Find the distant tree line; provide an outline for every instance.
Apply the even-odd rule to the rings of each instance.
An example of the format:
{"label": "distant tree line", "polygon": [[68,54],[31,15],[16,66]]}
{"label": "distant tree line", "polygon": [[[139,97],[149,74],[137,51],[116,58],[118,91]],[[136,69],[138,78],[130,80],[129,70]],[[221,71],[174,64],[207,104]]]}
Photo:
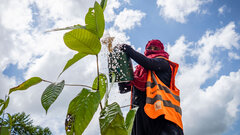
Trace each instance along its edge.
{"label": "distant tree line", "polygon": [[8,114],[4,116],[8,116],[4,118],[2,114],[2,116],[0,119],[0,135],[5,135],[7,132],[7,134],[16,135],[52,135],[52,133],[48,127],[44,128],[40,126],[37,126],[33,125],[33,121],[30,117],[30,115],[26,115],[23,111],[22,113],[18,113],[11,115],[7,113]]}

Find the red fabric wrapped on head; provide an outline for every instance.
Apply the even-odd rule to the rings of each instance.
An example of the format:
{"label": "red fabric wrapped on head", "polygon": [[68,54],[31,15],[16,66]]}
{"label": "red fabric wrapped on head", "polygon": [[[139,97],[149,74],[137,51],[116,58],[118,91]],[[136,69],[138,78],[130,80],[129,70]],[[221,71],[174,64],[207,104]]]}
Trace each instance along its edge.
{"label": "red fabric wrapped on head", "polygon": [[[145,50],[144,55],[150,58],[154,58],[160,56],[162,56],[166,58],[169,58],[169,54],[168,53],[164,51],[164,46],[160,40],[152,40],[148,42],[145,48]],[[158,48],[160,50],[148,50],[147,48],[151,47],[149,46],[153,46]]]}
{"label": "red fabric wrapped on head", "polygon": [[[159,56],[160,56],[164,57],[168,59],[169,58],[169,54],[168,53],[164,51],[164,47],[161,41],[159,40],[152,40],[148,42],[145,48],[145,50],[144,55],[149,58],[155,58]],[[141,65],[137,65],[136,68],[135,72],[134,73],[134,80],[130,82],[138,89],[142,91],[145,91],[146,89],[147,74],[147,70],[142,67]],[[153,46],[159,48],[156,50],[149,50],[147,49],[151,46]]]}

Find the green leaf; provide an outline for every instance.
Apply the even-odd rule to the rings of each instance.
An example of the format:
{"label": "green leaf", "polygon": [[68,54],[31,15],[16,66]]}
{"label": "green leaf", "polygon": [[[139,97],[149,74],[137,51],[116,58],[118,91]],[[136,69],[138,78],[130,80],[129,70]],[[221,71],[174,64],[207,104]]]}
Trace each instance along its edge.
{"label": "green leaf", "polygon": [[[99,77],[99,89],[101,100],[103,98],[106,92],[107,88],[107,78],[105,74],[100,74]],[[93,83],[92,88],[95,90],[97,90],[98,86],[98,77],[96,77]]]}
{"label": "green leaf", "polygon": [[67,30],[80,29],[85,29],[86,27],[79,24],[76,25],[63,28],[58,28],[46,31],[47,32],[52,32],[56,31]]}
{"label": "green leaf", "polygon": [[27,80],[21,84],[15,87],[10,89],[9,91],[9,95],[10,94],[15,91],[20,90],[25,90],[32,86],[37,84],[41,82],[43,80],[41,78],[37,77],[33,77]]}
{"label": "green leaf", "polygon": [[107,106],[101,111],[99,121],[100,123],[101,135],[127,135],[127,132],[124,121],[124,118],[119,105],[115,102]]}
{"label": "green leaf", "polygon": [[93,116],[97,110],[98,106],[100,102],[100,98],[99,93],[95,92],[91,92],[90,90],[83,88],[81,92],[71,101],[69,105],[68,110],[67,116],[65,122],[65,128],[67,135],[71,135],[74,134],[78,135],[82,134],[90,122]]}
{"label": "green leaf", "polygon": [[136,107],[130,110],[129,111],[126,117],[125,123],[127,131],[128,131],[128,135],[131,135],[133,124],[135,117],[136,112],[138,108],[139,107]]}
{"label": "green leaf", "polygon": [[99,53],[101,49],[101,45],[100,41],[96,35],[92,33],[87,30],[83,29],[75,29],[69,32],[65,33],[64,37],[64,41],[67,47],[71,48],[70,49],[78,51],[80,53],[86,54],[90,54],[95,55]]}
{"label": "green leaf", "polygon": [[107,0],[101,0],[101,3],[100,4],[103,10],[104,11],[107,5]]}
{"label": "green leaf", "polygon": [[65,83],[64,79],[62,82],[58,83],[57,84],[53,83],[48,86],[43,93],[41,98],[41,102],[43,107],[46,111],[46,114],[49,108],[54,102],[60,94],[62,91],[64,87]]}
{"label": "green leaf", "polygon": [[85,17],[85,19],[86,29],[97,35],[97,30],[96,26],[95,15],[94,8],[89,8],[88,12]]}
{"label": "green leaf", "polygon": [[86,29],[97,35],[99,39],[103,36],[104,31],[105,27],[105,23],[103,11],[102,7],[100,6],[98,2],[95,2],[94,7],[95,8],[89,8],[89,10],[85,17]]}
{"label": "green leaf", "polygon": [[78,53],[76,54],[75,54],[73,58],[69,60],[62,71],[59,75],[59,76],[67,69],[75,63],[87,55],[88,54]]}
{"label": "green leaf", "polygon": [[115,73],[110,73],[112,74],[111,77],[111,84],[109,90],[107,90],[105,100],[105,106],[109,105],[108,104],[108,101],[109,95],[114,84],[116,77]]}
{"label": "green leaf", "polygon": [[7,100],[3,102],[5,103],[2,104],[2,107],[0,111],[0,117],[2,115],[3,111],[7,108],[9,103],[10,97],[8,96]]}
{"label": "green leaf", "polygon": [[4,102],[4,100],[2,99],[0,99],[0,107]]}
{"label": "green leaf", "polygon": [[12,120],[12,116],[8,113],[7,113],[9,121],[9,127],[10,131],[13,125]]}
{"label": "green leaf", "polygon": [[105,27],[105,22],[104,17],[103,10],[99,4],[98,2],[95,2],[94,6],[95,14],[96,26],[97,30],[97,34],[99,38],[100,39],[103,35]]}
{"label": "green leaf", "polygon": [[7,127],[0,127],[0,135],[10,135],[9,128]]}

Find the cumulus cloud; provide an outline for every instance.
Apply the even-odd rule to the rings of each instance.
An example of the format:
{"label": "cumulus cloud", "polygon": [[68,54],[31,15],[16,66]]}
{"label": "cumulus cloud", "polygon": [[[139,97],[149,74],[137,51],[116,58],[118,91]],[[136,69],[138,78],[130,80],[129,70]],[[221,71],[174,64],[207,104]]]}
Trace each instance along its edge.
{"label": "cumulus cloud", "polygon": [[[190,134],[199,135],[204,134],[213,135],[220,134],[227,130],[231,125],[237,117],[237,112],[239,112],[239,108],[240,102],[239,90],[238,90],[240,78],[240,70],[232,72],[228,75],[217,77],[216,74],[220,73],[222,66],[227,62],[217,58],[216,52],[231,51],[231,49],[239,49],[240,34],[236,32],[234,22],[230,22],[229,24],[224,27],[211,32],[207,31],[197,42],[188,42],[183,35],[176,41],[174,45],[168,45],[168,50],[170,54],[172,60],[181,62],[180,63],[179,75],[177,77],[177,85],[181,91],[183,114],[184,130],[186,134]],[[216,77],[217,81],[211,86],[211,85],[205,88],[201,87],[206,81],[212,77]],[[196,62],[187,62],[188,57],[195,57]]]}
{"label": "cumulus cloud", "polygon": [[206,33],[198,42],[199,45],[202,46],[202,49],[199,49],[197,53],[201,55],[200,56],[201,61],[203,61],[207,59],[211,59],[211,57],[210,57],[214,52],[215,48],[224,48],[228,50],[235,48],[239,49],[240,47],[239,43],[240,37],[240,35],[235,31],[235,27],[236,27],[234,22],[230,22],[227,26],[217,30],[215,33],[211,31],[207,31]]}
{"label": "cumulus cloud", "polygon": [[181,63],[185,63],[185,58],[188,54],[189,56],[189,53],[190,49],[189,49],[192,44],[191,42],[187,43],[185,36],[181,36],[178,40],[175,41],[175,45],[171,47],[171,45],[169,44],[167,44],[167,51],[170,55],[171,53],[170,58],[172,58],[175,60],[173,61],[178,61],[178,63],[183,64]]}
{"label": "cumulus cloud", "polygon": [[[0,6],[0,29],[1,27],[0,36],[1,51],[0,56],[1,60],[0,65],[0,83],[2,89],[0,95],[2,100],[8,92],[9,88],[19,85],[15,77],[10,78],[2,73],[10,63],[17,64],[19,69],[26,69],[24,76],[24,80],[34,76],[38,76],[44,79],[54,82],[58,82],[64,79],[66,83],[91,85],[97,74],[96,67],[96,58],[93,56],[88,56],[82,59],[63,73],[61,77],[57,80],[57,77],[67,62],[76,52],[68,49],[64,44],[62,38],[65,31],[49,33],[44,33],[44,31],[55,28],[70,26],[77,24],[84,24],[84,17],[89,7],[94,6],[94,0],[86,1],[73,0],[69,1],[61,0],[57,2],[53,0],[45,1],[25,1],[20,3],[13,0],[11,1],[4,0]],[[81,87],[65,87],[63,91],[56,101],[50,108],[46,116],[41,104],[41,97],[43,90],[50,84],[42,82],[42,83],[32,87],[25,91],[19,91],[11,94],[11,100],[9,106],[6,111],[10,113],[22,112],[23,111],[31,115],[34,120],[34,124],[43,126],[44,127],[48,126],[53,132],[53,133],[58,135],[65,134],[64,127],[64,123],[67,111],[67,108],[71,100],[81,91]],[[104,32],[107,32],[116,38],[113,44],[124,43],[129,43],[129,38],[126,33],[115,28],[110,28]],[[105,18],[108,18],[107,22],[113,21],[117,15],[114,10],[120,7],[118,0],[113,1],[109,1],[108,6],[105,11]],[[98,118],[99,114],[99,109],[84,134],[98,134],[99,132]],[[116,86],[115,87],[111,94],[113,98],[109,99],[109,102],[114,102],[116,101],[123,105],[129,104],[130,95],[124,97],[127,99],[122,100]],[[100,54],[100,72],[107,74],[107,57],[106,48],[104,45]]]}
{"label": "cumulus cloud", "polygon": [[[56,78],[66,63],[76,52],[70,50],[63,44],[62,37],[65,32],[47,33],[42,33],[47,29],[59,27],[63,27],[84,22],[84,16],[87,11],[87,7],[93,6],[94,1],[81,1],[73,0],[69,1],[63,0],[56,2],[52,0],[46,1],[25,1],[20,4],[16,1],[12,1],[4,0],[0,6],[0,45],[0,60],[0,78],[1,90],[0,97],[3,99],[9,88],[17,85],[14,77],[10,78],[2,74],[7,65],[11,63],[17,64],[19,68],[27,68],[23,78],[27,79],[34,76],[38,76],[51,81],[57,81],[66,80],[66,83],[83,84],[91,85],[96,75],[96,60],[94,56],[88,56],[84,58],[64,72],[58,80]],[[189,42],[184,35],[177,39],[174,45],[168,44],[167,49],[172,60],[179,62],[180,66],[177,83],[182,92],[182,100],[184,127],[186,134],[197,134],[203,131],[207,134],[218,134],[228,128],[237,116],[240,94],[237,88],[239,80],[240,71],[232,72],[227,75],[220,77],[213,85],[203,89],[201,87],[206,81],[220,72],[223,62],[215,57],[215,49],[230,51],[234,48],[239,50],[239,34],[235,30],[235,24],[232,22],[224,27],[213,31],[208,31],[196,42]],[[40,102],[42,91],[50,84],[46,83],[42,83],[32,87],[26,91],[19,91],[11,94],[11,100],[7,111],[11,113],[24,111],[32,116],[36,125],[37,124],[50,127],[54,134],[60,135],[65,134],[64,127],[64,123],[68,105],[73,98],[81,91],[81,87],[65,87],[62,93],[49,110],[47,116]],[[109,4],[105,11],[105,17],[107,22],[114,22],[114,27],[104,31],[111,36],[117,37],[113,44],[124,43],[131,44],[129,36],[123,30],[129,30],[142,23],[139,23],[145,15],[142,11],[136,10],[125,9],[117,15],[114,10],[122,6],[118,0],[114,0],[107,3]],[[167,15],[171,18],[184,23],[188,14],[199,12],[201,6],[210,1],[191,1],[187,3],[186,9],[183,9],[181,2],[165,1],[158,0],[158,4],[161,9],[162,15]],[[129,105],[130,94],[120,95],[116,85],[112,90],[110,98],[110,102],[116,101],[123,105]],[[99,109],[84,134],[99,134],[98,116]],[[106,48],[103,46],[100,56],[100,71],[107,74],[106,53]],[[238,54],[229,52],[229,57],[238,60],[239,58]],[[198,61],[194,63],[188,63],[188,57],[193,57]],[[6,17],[10,14],[14,14],[16,18],[10,17]],[[35,11],[38,16],[37,21],[34,15]],[[207,127],[205,123],[212,125]],[[34,21],[38,22],[33,26]],[[171,14],[176,12],[176,16]],[[17,11],[13,11],[16,7]],[[124,13],[127,16],[123,17]],[[124,112],[126,115],[127,109]]]}
{"label": "cumulus cloud", "polygon": [[166,19],[172,19],[178,22],[182,23],[186,23],[187,19],[185,18],[188,16],[192,13],[201,13],[199,12],[205,13],[206,11],[201,9],[201,6],[212,1],[213,0],[177,0],[179,1],[171,0],[157,0],[157,4],[159,8],[160,6],[160,15]]}
{"label": "cumulus cloud", "polygon": [[146,14],[142,12],[139,10],[133,10],[124,8],[124,10],[119,13],[119,16],[118,14],[115,20],[114,25],[115,26],[117,26],[120,30],[120,31],[129,29],[129,30],[134,28],[137,25],[141,25],[141,23],[140,22],[143,17],[145,17]]}
{"label": "cumulus cloud", "polygon": [[5,28],[12,29],[20,31],[24,30],[28,30],[30,28],[28,23],[32,21],[32,16],[31,11],[28,7],[28,2],[26,1],[12,1],[14,0],[6,2],[4,0],[3,2],[5,6],[2,6],[1,9],[1,19],[0,19],[2,24]]}
{"label": "cumulus cloud", "polygon": [[230,59],[234,59],[239,60],[240,58],[240,57],[237,53],[231,52],[229,52],[228,55]]}
{"label": "cumulus cloud", "polygon": [[117,0],[110,0],[112,1],[108,1],[108,6],[106,8],[104,13],[105,19],[106,22],[110,22],[114,21],[115,17],[116,19],[116,14],[114,10],[119,8],[121,5],[119,1]]}

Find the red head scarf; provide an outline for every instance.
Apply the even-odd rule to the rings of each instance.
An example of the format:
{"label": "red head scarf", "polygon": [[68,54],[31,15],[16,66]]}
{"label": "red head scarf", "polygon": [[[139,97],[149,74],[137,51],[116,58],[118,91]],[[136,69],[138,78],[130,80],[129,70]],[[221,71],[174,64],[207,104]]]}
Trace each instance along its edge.
{"label": "red head scarf", "polygon": [[[169,58],[169,54],[168,53],[164,51],[164,47],[162,43],[160,42],[162,41],[156,40],[152,40],[148,42],[145,48],[145,50],[144,55],[149,58],[154,58],[160,56],[164,57],[168,59]],[[134,73],[134,79],[131,83],[138,89],[142,91],[145,91],[146,89],[147,74],[147,70],[142,67],[143,66],[138,65],[137,64],[136,69]],[[148,46],[149,47],[152,46],[159,48],[159,50],[147,50]]]}

